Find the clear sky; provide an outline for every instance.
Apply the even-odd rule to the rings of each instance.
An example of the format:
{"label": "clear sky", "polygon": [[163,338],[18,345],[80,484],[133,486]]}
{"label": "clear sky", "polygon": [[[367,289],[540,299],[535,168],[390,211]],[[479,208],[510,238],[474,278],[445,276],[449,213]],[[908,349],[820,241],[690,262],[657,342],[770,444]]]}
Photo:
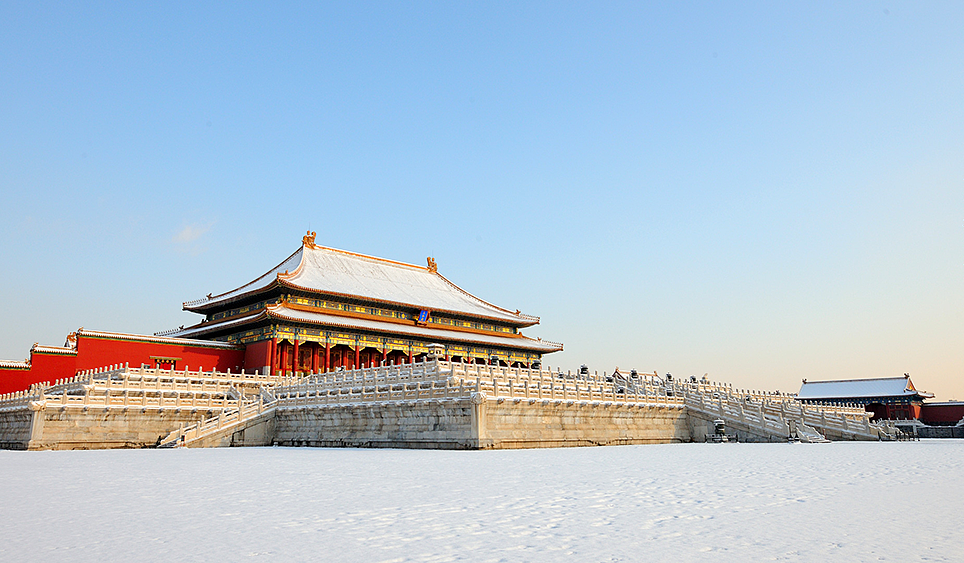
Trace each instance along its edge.
{"label": "clear sky", "polygon": [[217,4],[0,2],[0,293],[0,358],[23,359],[34,341],[58,346],[76,328],[150,333],[197,321],[180,303],[235,288],[268,270],[297,249],[305,230],[316,230],[319,244],[420,264],[431,254],[446,277],[488,301],[543,317],[527,334],[565,343],[546,363],[611,371],[614,366],[733,382],[738,387],[797,391],[801,380],[910,375],[941,400],[964,396],[964,3],[934,2],[399,3]]}

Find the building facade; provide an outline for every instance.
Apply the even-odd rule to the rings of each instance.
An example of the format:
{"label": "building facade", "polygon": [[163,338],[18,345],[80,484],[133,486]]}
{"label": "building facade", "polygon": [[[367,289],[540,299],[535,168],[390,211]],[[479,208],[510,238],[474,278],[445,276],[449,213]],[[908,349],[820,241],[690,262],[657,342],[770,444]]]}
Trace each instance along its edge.
{"label": "building facade", "polygon": [[528,367],[539,363],[543,354],[561,350],[563,345],[524,336],[520,329],[538,324],[539,318],[495,306],[459,288],[440,274],[432,257],[424,267],[315,245],[315,233],[306,234],[299,249],[269,272],[234,290],[183,304],[183,309],[205,315],[199,324],[164,334],[171,337],[211,340],[245,346],[245,367],[285,372],[313,373],[386,364],[410,363],[428,355],[430,345],[439,345],[446,360]]}

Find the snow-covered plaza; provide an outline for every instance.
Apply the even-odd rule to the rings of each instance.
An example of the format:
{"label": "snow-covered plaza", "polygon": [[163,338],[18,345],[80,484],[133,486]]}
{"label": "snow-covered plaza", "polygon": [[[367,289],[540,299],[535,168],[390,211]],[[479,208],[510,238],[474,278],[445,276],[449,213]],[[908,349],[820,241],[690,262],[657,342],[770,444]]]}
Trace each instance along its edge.
{"label": "snow-covered plaza", "polygon": [[964,550],[964,441],[929,441],[896,443],[770,444],[695,444],[494,451],[455,451],[277,448],[0,452],[0,542],[1,561],[330,561],[349,562],[426,561],[903,561],[960,561]]}

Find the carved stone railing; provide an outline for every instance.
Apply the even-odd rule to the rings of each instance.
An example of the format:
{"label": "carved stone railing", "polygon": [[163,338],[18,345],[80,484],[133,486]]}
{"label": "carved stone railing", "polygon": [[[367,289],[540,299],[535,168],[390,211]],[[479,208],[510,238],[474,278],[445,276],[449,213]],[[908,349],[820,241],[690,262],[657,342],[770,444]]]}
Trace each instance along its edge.
{"label": "carved stone railing", "polygon": [[304,378],[295,383],[280,385],[273,390],[279,401],[279,406],[335,405],[388,401],[406,401],[437,398],[466,398],[477,396],[483,399],[521,399],[576,403],[640,403],[681,407],[684,403],[683,396],[668,396],[654,385],[643,391],[641,386],[629,391],[603,379],[565,379],[562,374],[545,371],[489,366],[477,366],[437,361],[429,361],[422,364],[395,366],[388,370],[379,368]]}
{"label": "carved stone railing", "polygon": [[0,409],[42,408],[59,406],[63,408],[89,407],[118,408],[140,407],[146,409],[184,408],[213,410],[237,408],[243,398],[235,385],[273,383],[280,381],[279,377],[263,376],[257,373],[177,370],[157,368],[131,368],[125,365],[112,365],[101,368],[83,371],[72,377],[34,385],[29,390],[0,396]]}

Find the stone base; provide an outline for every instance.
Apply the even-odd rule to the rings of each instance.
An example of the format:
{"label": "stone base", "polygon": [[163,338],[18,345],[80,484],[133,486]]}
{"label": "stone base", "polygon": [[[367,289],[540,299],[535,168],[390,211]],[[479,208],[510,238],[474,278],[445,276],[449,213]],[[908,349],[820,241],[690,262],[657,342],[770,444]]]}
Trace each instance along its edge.
{"label": "stone base", "polygon": [[381,447],[435,449],[505,449],[687,442],[690,437],[684,409],[680,407],[586,404],[557,401],[495,400],[476,402],[466,399],[457,401],[428,401],[363,405],[344,405],[277,409],[273,444],[289,446],[350,447]]}
{"label": "stone base", "polygon": [[130,448],[152,447],[163,437],[183,424],[188,425],[213,415],[212,411],[185,409],[144,409],[140,407],[118,408],[64,408],[53,406],[38,410],[22,409],[0,413],[0,447],[7,449],[54,450]]}

